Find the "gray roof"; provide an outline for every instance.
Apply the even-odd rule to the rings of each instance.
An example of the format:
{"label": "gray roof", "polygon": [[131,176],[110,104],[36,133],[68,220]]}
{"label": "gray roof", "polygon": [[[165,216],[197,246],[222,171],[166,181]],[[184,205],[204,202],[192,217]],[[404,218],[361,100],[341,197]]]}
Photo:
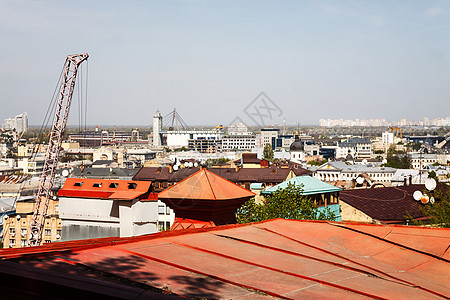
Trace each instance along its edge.
{"label": "gray roof", "polygon": [[98,178],[103,178],[107,179],[112,178],[127,178],[131,179],[140,169],[138,168],[134,169],[116,168],[91,168],[85,167],[82,174],[80,168],[75,168],[72,173],[70,177],[75,177]]}
{"label": "gray roof", "polygon": [[354,147],[358,144],[371,144],[371,142],[369,138],[351,138],[339,143],[339,146],[342,147]]}
{"label": "gray roof", "polygon": [[[341,161],[334,161],[332,162],[328,162],[328,164],[335,168],[340,170],[341,172],[358,173],[394,173],[397,169],[389,167],[371,167],[364,165],[348,165],[345,163]],[[324,166],[323,164],[321,167]]]}

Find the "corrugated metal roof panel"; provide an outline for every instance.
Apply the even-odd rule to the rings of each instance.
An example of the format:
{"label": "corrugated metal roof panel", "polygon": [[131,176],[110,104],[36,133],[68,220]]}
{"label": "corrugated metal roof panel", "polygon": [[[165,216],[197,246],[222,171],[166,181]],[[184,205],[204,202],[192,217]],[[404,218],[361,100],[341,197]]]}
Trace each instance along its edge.
{"label": "corrugated metal roof panel", "polygon": [[[284,220],[277,219],[258,223],[169,232],[130,238],[101,239],[51,244],[38,247],[0,251],[0,258],[14,257],[22,265],[32,265],[56,270],[58,265],[63,265],[66,273],[87,267],[109,278],[117,276],[133,283],[166,290],[186,297],[209,298],[264,298],[273,296],[292,299],[309,297],[326,298],[344,298],[415,299],[446,298],[450,297],[449,279],[450,273],[449,262],[445,255],[435,255],[443,251],[435,251],[416,244],[416,239],[422,237],[437,250],[450,247],[450,229],[425,229],[416,227],[367,225],[331,222]],[[34,251],[38,257],[21,256]],[[395,235],[395,241],[389,238]]]}

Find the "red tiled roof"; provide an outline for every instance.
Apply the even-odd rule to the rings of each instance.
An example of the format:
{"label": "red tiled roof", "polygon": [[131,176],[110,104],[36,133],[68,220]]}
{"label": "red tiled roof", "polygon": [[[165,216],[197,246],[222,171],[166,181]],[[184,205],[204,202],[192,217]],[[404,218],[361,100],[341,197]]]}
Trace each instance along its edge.
{"label": "red tiled roof", "polygon": [[403,222],[408,218],[404,217],[409,213],[414,218],[420,218],[424,216],[420,210],[421,204],[413,199],[413,193],[417,190],[423,191],[426,187],[423,185],[412,185],[408,186],[388,187],[364,189],[345,190],[340,192],[340,200],[363,212],[372,218],[384,222]]}
{"label": "red tiled roof", "polygon": [[79,178],[67,178],[62,189],[59,190],[59,196],[64,197],[98,198],[124,200],[130,200],[138,198],[140,196],[149,192],[151,182],[147,181],[112,180]]}
{"label": "red tiled roof", "polygon": [[[92,276],[100,282],[107,282],[116,278],[123,284],[167,291],[184,297],[211,298],[259,299],[273,296],[290,299],[309,298],[330,298],[425,299],[450,297],[450,249],[450,229],[421,228],[412,226],[383,226],[333,222],[305,221],[275,219],[259,223],[167,232],[131,238],[111,238],[54,243],[36,247],[17,249],[5,249],[0,251],[0,265],[7,263],[10,269],[15,269],[14,264],[21,268],[27,267],[43,270],[51,269],[55,274],[78,274],[82,279]],[[39,286],[23,285],[24,290],[41,294],[47,291]],[[80,287],[83,283],[80,279],[66,282],[67,287]],[[83,275],[87,269],[90,275]]]}

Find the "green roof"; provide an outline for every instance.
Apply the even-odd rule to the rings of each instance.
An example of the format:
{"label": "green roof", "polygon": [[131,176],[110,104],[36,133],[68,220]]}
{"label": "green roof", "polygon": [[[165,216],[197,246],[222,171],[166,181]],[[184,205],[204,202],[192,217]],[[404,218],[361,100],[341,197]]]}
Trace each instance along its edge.
{"label": "green roof", "polygon": [[283,189],[287,187],[289,183],[297,185],[302,186],[303,191],[303,195],[310,195],[326,193],[341,191],[341,189],[317,179],[310,176],[298,176],[290,179],[272,187],[271,187],[261,193],[270,194],[278,189]]}

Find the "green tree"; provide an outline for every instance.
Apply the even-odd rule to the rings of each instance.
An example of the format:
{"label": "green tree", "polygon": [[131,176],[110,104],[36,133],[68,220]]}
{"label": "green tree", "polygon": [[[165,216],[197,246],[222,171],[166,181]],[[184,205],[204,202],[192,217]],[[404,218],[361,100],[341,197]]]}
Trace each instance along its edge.
{"label": "green tree", "polygon": [[406,146],[414,151],[419,151],[421,149],[422,145],[419,143],[414,143],[410,142],[412,143],[406,144],[408,145]]}
{"label": "green tree", "polygon": [[272,147],[268,142],[264,147],[263,152],[263,158],[270,161],[273,160],[274,154]]}
{"label": "green tree", "polygon": [[329,161],[326,159],[322,159],[324,160],[313,160],[308,162],[309,165],[318,166],[320,166],[325,163]]}
{"label": "green tree", "polygon": [[387,154],[387,158],[386,156],[387,163],[383,165],[383,166],[395,168],[400,169],[409,169],[411,166],[411,160],[407,153],[406,153],[402,151],[396,151],[394,146],[392,146],[388,149]]}
{"label": "green tree", "polygon": [[207,159],[206,162],[207,167],[211,167],[213,165],[223,165],[225,164],[230,160],[226,158],[218,158],[216,159]]}
{"label": "green tree", "polygon": [[421,210],[425,216],[429,217],[430,223],[438,227],[450,228],[450,189],[446,186],[441,185],[440,187],[433,192],[433,196],[435,199],[435,204],[428,204],[421,207]]}
{"label": "green tree", "polygon": [[289,183],[287,187],[283,189],[279,189],[266,197],[265,202],[260,204],[255,202],[255,197],[248,201],[239,208],[236,214],[237,223],[243,223],[256,222],[274,218],[293,219],[322,220],[335,220],[336,218],[335,214],[327,207],[324,211],[320,211],[311,199],[304,196],[302,187],[291,183]]}

